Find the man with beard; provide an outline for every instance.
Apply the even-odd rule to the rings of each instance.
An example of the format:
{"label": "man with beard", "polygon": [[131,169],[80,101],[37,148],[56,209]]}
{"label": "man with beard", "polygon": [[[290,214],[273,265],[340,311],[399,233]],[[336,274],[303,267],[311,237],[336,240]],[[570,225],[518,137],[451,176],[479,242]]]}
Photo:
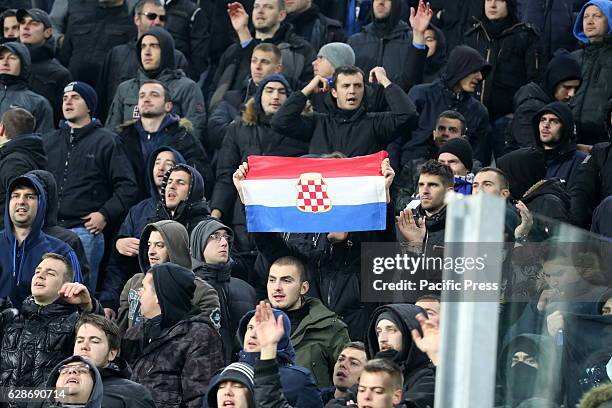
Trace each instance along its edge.
{"label": "man with beard", "polygon": [[[169,147],[181,153],[187,163],[198,170],[205,178],[205,187],[211,192],[214,181],[212,177],[212,169],[200,141],[194,136],[192,124],[186,118],[181,118],[172,112],[174,104],[171,98],[171,92],[165,84],[157,80],[147,80],[142,83],[138,93],[138,104],[139,118],[135,120],[130,120],[119,126],[119,136],[135,174],[141,179],[148,179],[149,177],[145,168],[152,152],[163,146]],[[139,197],[143,199],[150,195],[149,185],[145,184],[141,185]]]}

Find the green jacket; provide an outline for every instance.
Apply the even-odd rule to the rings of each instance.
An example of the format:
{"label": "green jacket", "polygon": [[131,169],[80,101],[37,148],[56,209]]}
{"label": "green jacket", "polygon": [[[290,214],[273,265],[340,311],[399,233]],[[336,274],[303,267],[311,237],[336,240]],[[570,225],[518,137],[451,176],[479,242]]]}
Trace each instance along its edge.
{"label": "green jacket", "polygon": [[314,375],[317,385],[321,388],[333,385],[332,380],[334,365],[344,345],[350,341],[346,324],[340,320],[336,314],[323,305],[319,299],[306,297],[305,306],[309,308],[309,312],[300,323],[298,327],[292,330],[291,340],[296,353],[296,365],[310,369]]}

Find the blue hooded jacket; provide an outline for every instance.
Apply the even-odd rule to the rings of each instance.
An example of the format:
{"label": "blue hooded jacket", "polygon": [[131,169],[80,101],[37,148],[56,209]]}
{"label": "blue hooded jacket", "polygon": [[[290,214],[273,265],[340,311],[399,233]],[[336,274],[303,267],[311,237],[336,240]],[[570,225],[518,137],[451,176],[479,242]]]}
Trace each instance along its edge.
{"label": "blue hooded jacket", "polygon": [[[44,254],[50,252],[59,254],[67,258],[71,264],[74,271],[74,282],[81,282],[82,278],[78,259],[73,249],[65,243],[42,232],[46,214],[47,200],[45,190],[34,175],[24,175],[13,180],[8,188],[4,216],[5,229],[0,235],[0,298],[10,297],[15,307],[20,307],[24,299],[30,295],[30,284],[35,270]],[[38,207],[35,219],[31,227],[31,232],[20,246],[13,233],[9,210],[11,192],[17,184],[23,184],[32,185],[38,193]]]}
{"label": "blue hooded jacket", "polygon": [[[316,385],[312,374],[308,369],[294,365],[295,357],[295,351],[290,339],[291,329],[291,323],[287,315],[283,312],[277,309],[272,309],[275,318],[282,314],[284,325],[284,334],[277,346],[277,359],[279,366],[280,380],[283,393],[289,404],[295,408],[317,408],[322,407],[320,392]],[[241,346],[243,346],[248,323],[256,312],[253,310],[245,314],[240,321],[238,328],[238,336]],[[256,361],[260,356],[260,352],[246,352],[242,349],[239,354],[239,361],[246,363],[254,367]]]}
{"label": "blue hooded jacket", "polygon": [[608,0],[591,0],[583,6],[575,22],[573,30],[574,35],[576,39],[585,44],[589,44],[589,40],[585,34],[583,30],[583,18],[586,8],[592,5],[596,6],[606,15],[608,23],[608,29],[607,33],[608,35],[612,34],[612,1]]}

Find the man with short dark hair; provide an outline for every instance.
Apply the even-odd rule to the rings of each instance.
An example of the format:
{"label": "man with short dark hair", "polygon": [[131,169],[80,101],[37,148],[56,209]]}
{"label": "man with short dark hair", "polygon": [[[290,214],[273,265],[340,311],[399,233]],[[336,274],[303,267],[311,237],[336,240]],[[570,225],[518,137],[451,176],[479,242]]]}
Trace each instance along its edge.
{"label": "man with short dark hair", "polygon": [[384,95],[390,108],[388,112],[371,113],[366,111],[364,101],[365,74],[358,68],[352,65],[335,69],[331,91],[337,109],[330,113],[316,113],[312,115],[301,115],[310,95],[329,89],[330,85],[326,77],[316,76],[299,92],[295,92],[272,118],[272,126],[277,132],[286,136],[310,142],[310,154],[319,154],[340,152],[349,157],[371,154],[385,149],[388,144],[400,135],[402,130],[407,130],[412,120],[416,119],[416,109],[406,94],[398,85],[391,83],[383,67],[375,67],[369,73],[369,82],[378,83],[385,88]]}
{"label": "man with short dark hair", "polygon": [[16,16],[16,9],[8,9],[0,14],[0,22],[3,30],[2,33],[2,39],[0,42],[17,41],[19,40],[19,22]]}
{"label": "man with short dark hair", "polygon": [[54,115],[54,124],[58,123],[61,118],[63,89],[72,79],[70,72],[55,59],[55,43],[51,20],[46,12],[37,8],[27,10],[21,9],[16,12],[20,25],[20,41],[28,47],[32,59],[31,74],[29,80],[30,88],[35,92],[47,98],[53,109]]}
{"label": "man with short dark hair", "polygon": [[417,218],[409,208],[400,211],[398,222],[398,229],[401,235],[408,243],[410,252],[421,254],[422,253],[429,254],[435,247],[444,248],[444,236],[446,211],[445,196],[447,192],[453,190],[454,178],[451,169],[447,166],[435,160],[430,160],[421,168],[418,185],[418,192],[420,203],[416,209]]}
{"label": "man with short dark hair", "polygon": [[[99,303],[91,297],[86,287],[78,283],[71,283],[73,279],[73,272],[71,264],[65,257],[56,253],[46,253],[36,267],[30,285],[32,295],[25,299],[22,304],[13,306],[21,306],[21,313],[14,309],[0,314],[0,360],[1,386],[39,387],[43,385],[51,373],[54,366],[72,353],[75,324],[79,318],[81,312],[102,312]],[[37,350],[36,355],[31,354],[33,346]]]}
{"label": "man with short dark hair", "polygon": [[[214,182],[211,167],[200,141],[193,135],[193,125],[185,118],[181,118],[173,112],[173,104],[170,91],[164,83],[157,80],[150,79],[143,82],[138,92],[138,104],[139,118],[126,121],[118,127],[118,133],[129,161],[138,179],[148,179],[145,167],[153,151],[163,146],[171,148],[179,152],[184,158],[186,163],[196,168],[205,178],[205,184],[209,189],[207,195],[211,195]],[[144,199],[150,195],[149,185],[143,184],[140,189],[139,198]]]}
{"label": "man with short dark hair", "polygon": [[103,391],[102,407],[107,408],[117,408],[128,407],[151,408],[155,407],[151,394],[145,387],[131,380],[131,370],[125,360],[118,355],[120,348],[120,340],[119,329],[115,323],[106,319],[102,316],[93,314],[86,314],[81,316],[75,327],[75,333],[74,354],[86,358],[98,368],[102,379]]}
{"label": "man with short dark hair", "polygon": [[348,390],[359,382],[359,378],[368,359],[367,356],[365,346],[362,342],[350,342],[345,344],[338,357],[334,366],[333,383],[333,387],[322,390],[322,398],[324,406],[332,399],[346,398],[348,395]]}
{"label": "man with short dark hair", "polygon": [[307,297],[309,285],[303,263],[296,258],[287,256],[277,259],[270,267],[267,285],[268,299],[272,307],[285,311],[291,321],[291,340],[296,352],[296,364],[311,370],[319,387],[329,386],[332,382],[333,366],[344,344],[349,341],[348,331],[345,324],[317,298]]}
{"label": "man with short dark hair", "polygon": [[47,135],[43,142],[49,158],[49,171],[53,173],[58,186],[59,212],[59,222],[61,226],[71,229],[77,234],[83,243],[90,267],[90,279],[87,286],[96,291],[98,280],[98,269],[104,253],[104,233],[108,225],[115,226],[123,219],[131,204],[135,203],[138,197],[138,190],[134,174],[130,166],[125,166],[127,159],[116,135],[104,128],[94,116],[97,105],[97,96],[93,88],[84,82],[77,81],[69,84],[64,88],[63,105],[63,113],[66,120],[60,129]]}
{"label": "man with short dark hair", "polygon": [[24,299],[30,295],[30,283],[35,272],[36,267],[45,253],[52,252],[60,254],[69,260],[72,268],[75,272],[75,281],[81,283],[82,279],[79,262],[73,250],[65,243],[42,232],[44,221],[46,215],[47,197],[44,189],[36,177],[32,175],[24,175],[13,180],[8,187],[7,200],[5,214],[5,229],[0,235],[0,298],[10,297],[15,307],[20,307]]}
{"label": "man with short dark hair", "polygon": [[127,331],[122,341],[122,355],[134,369],[134,380],[147,387],[152,394],[157,406],[184,406],[201,407],[214,372],[223,366],[223,354],[221,340],[208,315],[192,309],[191,301],[196,287],[194,273],[188,269],[172,263],[163,263],[152,267],[145,275],[140,292],[141,311],[147,322],[142,321]]}
{"label": "man with short dark hair", "polygon": [[[31,170],[47,168],[47,159],[43,146],[41,137],[33,134],[35,127],[35,119],[29,112],[21,108],[14,108],[5,112],[0,119],[0,209],[4,209],[6,202],[6,190],[10,181],[15,178],[26,173]],[[0,218],[0,230],[2,230],[4,225],[4,220]]]}
{"label": "man with short dark hair", "polygon": [[[163,2],[159,0],[139,0],[134,9],[133,21],[137,28],[137,36],[133,41],[113,47],[107,54],[101,71],[97,89],[100,104],[99,117],[105,120],[117,88],[122,82],[134,78],[138,74],[137,41],[143,34],[153,27],[165,27],[168,17]],[[175,48],[175,67],[187,72],[189,67],[186,57],[181,51]]]}
{"label": "man with short dark hair", "polygon": [[31,113],[35,119],[35,131],[38,133],[44,133],[53,130],[53,112],[49,101],[44,97],[34,92],[28,88],[28,82],[31,73],[32,65],[30,53],[25,45],[17,42],[6,42],[0,46],[0,80],[4,85],[0,90],[0,115],[15,107],[20,107]]}
{"label": "man with short dark hair", "polygon": [[315,58],[315,50],[307,41],[295,33],[291,25],[285,22],[287,13],[284,0],[254,0],[251,19],[254,29],[253,36],[249,29],[249,16],[242,4],[236,2],[228,4],[228,13],[233,26],[239,38],[239,42],[232,45],[222,54],[211,85],[211,96],[220,86],[230,90],[242,89],[249,75],[249,63],[255,46],[262,42],[268,42],[281,47],[283,67],[282,72],[291,83],[307,83],[312,77],[312,68],[311,63]]}
{"label": "man with short dark hair", "polygon": [[175,47],[173,38],[166,30],[160,27],[153,27],[147,31],[138,39],[136,47],[139,52],[134,55],[139,65],[138,75],[123,82],[118,86],[108,113],[105,124],[107,128],[114,129],[127,121],[141,118],[137,102],[140,89],[143,83],[148,80],[155,79],[165,84],[170,91],[170,99],[172,103],[172,112],[180,117],[190,120],[194,135],[200,140],[204,137],[206,125],[206,114],[203,95],[200,89],[193,80],[187,77],[183,71],[175,68]]}

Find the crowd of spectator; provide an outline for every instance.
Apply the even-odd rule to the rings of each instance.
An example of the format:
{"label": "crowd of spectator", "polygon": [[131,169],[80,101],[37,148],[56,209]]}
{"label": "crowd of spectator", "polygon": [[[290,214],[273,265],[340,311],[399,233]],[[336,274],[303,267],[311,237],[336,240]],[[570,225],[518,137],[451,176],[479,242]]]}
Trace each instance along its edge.
{"label": "crowd of spectator", "polygon": [[[87,0],[4,0],[0,2],[0,203],[4,214],[0,219],[0,389],[56,389],[44,401],[0,400],[0,407],[319,408],[421,408],[434,407],[436,368],[460,349],[440,355],[441,291],[429,291],[406,303],[362,302],[361,245],[378,242],[395,243],[410,257],[441,257],[444,252],[448,194],[492,194],[506,201],[504,224],[505,257],[502,265],[495,401],[497,407],[603,408],[612,405],[612,273],[609,253],[612,228],[612,0]],[[383,151],[390,155],[380,165],[387,196],[386,228],[379,231],[304,233],[248,231],[242,184],[249,171],[247,160],[251,155],[344,159]],[[568,228],[587,238],[564,243]],[[442,270],[418,271],[440,281]]]}

